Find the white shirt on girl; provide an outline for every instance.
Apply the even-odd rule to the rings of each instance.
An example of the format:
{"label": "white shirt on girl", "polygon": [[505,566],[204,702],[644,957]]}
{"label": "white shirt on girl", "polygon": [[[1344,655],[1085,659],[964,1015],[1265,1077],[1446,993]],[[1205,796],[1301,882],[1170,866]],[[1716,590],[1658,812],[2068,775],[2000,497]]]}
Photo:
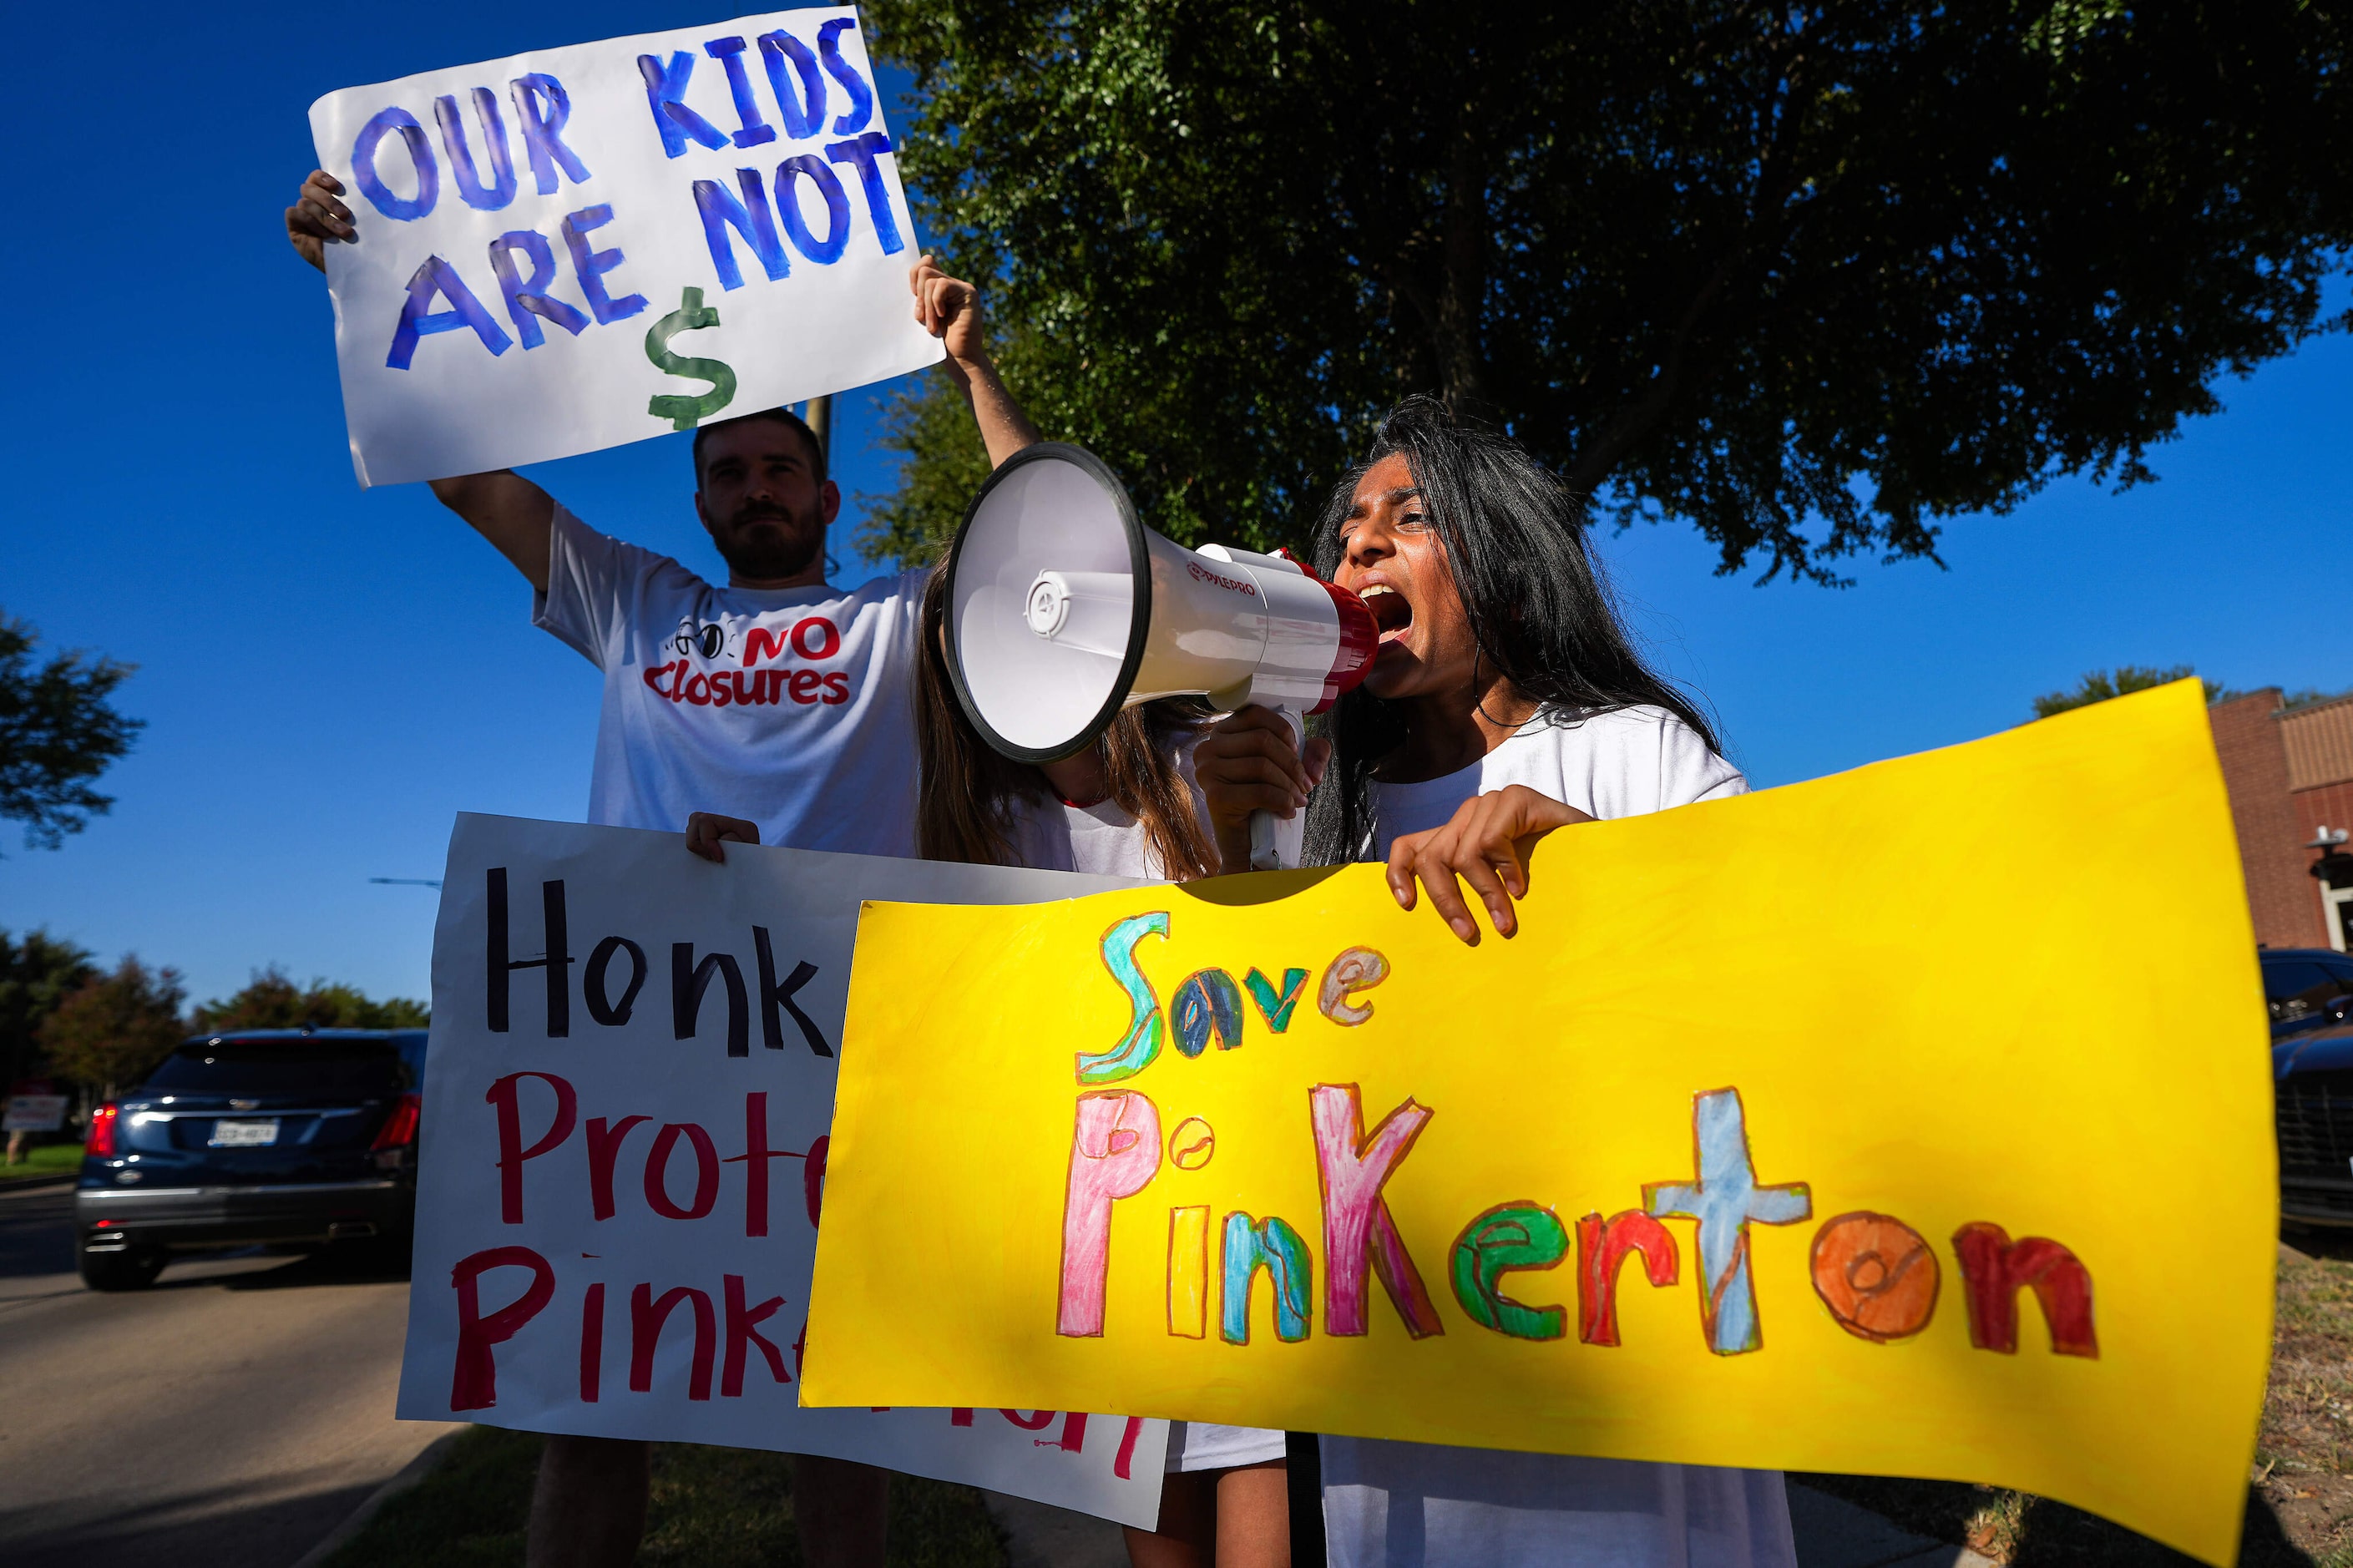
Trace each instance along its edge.
{"label": "white shirt on girl", "polygon": [[[1784,1479],[1778,1472],[1521,1453],[1327,1436],[1320,1439],[1330,1568],[1796,1568]],[[1533,720],[1476,763],[1432,781],[1374,784],[1375,850],[1385,860],[1396,836],[1442,826],[1466,799],[1517,784],[1604,820],[1746,793],[1746,779],[1683,721],[1661,708],[1636,707],[1571,721]]]}

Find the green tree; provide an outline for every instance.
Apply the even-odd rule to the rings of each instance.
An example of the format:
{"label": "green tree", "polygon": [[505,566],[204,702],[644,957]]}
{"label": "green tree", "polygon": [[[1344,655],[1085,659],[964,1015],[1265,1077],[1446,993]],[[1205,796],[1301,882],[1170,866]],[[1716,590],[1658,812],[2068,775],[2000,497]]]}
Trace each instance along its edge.
{"label": "green tree", "polygon": [[190,1017],[192,1029],[206,1033],[243,1029],[314,1027],[387,1028],[423,1027],[429,1022],[429,1008],[423,1001],[396,997],[375,1002],[353,985],[314,978],[307,989],[298,986],[278,965],[255,972],[249,984],[236,994],[200,1005]]}
{"label": "green tree", "polygon": [[96,792],[90,784],[129,750],[143,721],[123,716],[106,699],[136,668],[80,650],[58,651],[36,667],[33,651],[38,634],[29,624],[0,614],[0,817],[23,822],[27,847],[57,848],[66,834],[81,832],[90,816],[110,811],[113,798]]}
{"label": "green tree", "polygon": [[5,931],[0,931],[0,1068],[7,1075],[0,1082],[0,1094],[19,1079],[38,1076],[42,1067],[37,1038],[40,1026],[64,997],[97,975],[89,951],[51,936],[46,930],[37,929],[13,940]]}
{"label": "green tree", "polygon": [[[2188,678],[2195,672],[2190,665],[2152,668],[2121,664],[2113,670],[2093,670],[2083,675],[2073,689],[2036,697],[2032,704],[2037,720]],[[2211,680],[2201,682],[2209,704],[2237,694]]]}
{"label": "green tree", "polygon": [[[1820,576],[1854,552],[1933,554],[1939,518],[2011,508],[2060,474],[2145,480],[2147,448],[2219,405],[2211,388],[2322,329],[2321,288],[2353,237],[2346,9],[2284,0],[2131,6],[2107,0],[1985,0],[1926,6],[1873,0],[1821,8],[1648,0],[1561,7],[1487,0],[874,0],[877,47],[913,70],[918,92],[898,153],[944,255],[989,286],[1008,381],[1047,432],[1092,447],[1125,477],[1148,522],[1179,539],[1292,543],[1377,412],[1409,391],[1433,391],[1499,420],[1619,519],[1685,519],[1717,544],[1722,564]],[[950,393],[936,382],[899,407],[906,486],[866,542],[903,559],[955,522],[969,451],[932,447]]]}
{"label": "green tree", "polygon": [[864,520],[854,540],[861,554],[871,562],[893,562],[902,570],[928,563],[953,532],[970,500],[992,468],[964,395],[943,371],[934,371],[910,388],[894,391],[884,410],[881,445],[902,457],[899,489],[886,495],[861,494],[857,498]]}
{"label": "green tree", "polygon": [[179,1011],[185,994],[179,971],[167,967],[151,970],[128,953],[113,972],[90,978],[61,1001],[39,1026],[38,1038],[55,1069],[73,1080],[99,1088],[107,1097],[141,1082],[185,1036]]}

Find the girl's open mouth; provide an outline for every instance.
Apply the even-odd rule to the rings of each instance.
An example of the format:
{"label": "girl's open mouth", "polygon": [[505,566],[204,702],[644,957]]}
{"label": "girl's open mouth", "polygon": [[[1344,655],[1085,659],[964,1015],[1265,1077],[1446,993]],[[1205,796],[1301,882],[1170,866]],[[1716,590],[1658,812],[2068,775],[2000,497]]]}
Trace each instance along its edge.
{"label": "girl's open mouth", "polygon": [[1399,591],[1387,584],[1377,584],[1362,591],[1361,597],[1375,619],[1379,643],[1386,644],[1401,640],[1410,628],[1414,616],[1409,602]]}

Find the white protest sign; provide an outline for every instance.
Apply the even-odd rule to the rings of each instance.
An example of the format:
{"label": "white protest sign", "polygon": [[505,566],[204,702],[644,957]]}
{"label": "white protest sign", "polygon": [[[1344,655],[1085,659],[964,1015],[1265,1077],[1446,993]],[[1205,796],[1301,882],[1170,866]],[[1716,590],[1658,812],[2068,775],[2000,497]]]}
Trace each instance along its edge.
{"label": "white protest sign", "polygon": [[69,1097],[51,1094],[18,1094],[6,1100],[5,1114],[0,1114],[0,1131],[53,1131],[62,1127]]}
{"label": "white protest sign", "polygon": [[1100,877],[731,846],[723,867],[690,856],[681,835],[461,815],[452,837],[436,937],[412,1285],[397,1415],[404,1418],[830,1455],[1026,1497],[1150,1528],[1157,1517],[1166,1424],[1050,1411],[803,1410],[797,1388],[840,1032],[860,905],[864,899],[1005,904],[1069,898],[1124,884]]}
{"label": "white protest sign", "polygon": [[319,164],[343,183],[359,238],[325,248],[352,458],[362,486],[467,474],[581,453],[863,384],[936,363],[944,350],[914,322],[905,273],[920,251],[855,9],[798,10],[526,54],[331,93],[310,110]]}

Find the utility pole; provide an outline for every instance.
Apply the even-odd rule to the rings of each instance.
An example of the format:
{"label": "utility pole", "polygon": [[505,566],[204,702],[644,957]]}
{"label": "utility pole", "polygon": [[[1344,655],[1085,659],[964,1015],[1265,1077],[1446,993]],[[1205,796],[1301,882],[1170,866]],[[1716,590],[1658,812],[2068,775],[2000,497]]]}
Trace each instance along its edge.
{"label": "utility pole", "polygon": [[817,439],[821,457],[827,459],[829,470],[830,419],[834,399],[832,395],[808,399],[805,405],[804,420]]}

